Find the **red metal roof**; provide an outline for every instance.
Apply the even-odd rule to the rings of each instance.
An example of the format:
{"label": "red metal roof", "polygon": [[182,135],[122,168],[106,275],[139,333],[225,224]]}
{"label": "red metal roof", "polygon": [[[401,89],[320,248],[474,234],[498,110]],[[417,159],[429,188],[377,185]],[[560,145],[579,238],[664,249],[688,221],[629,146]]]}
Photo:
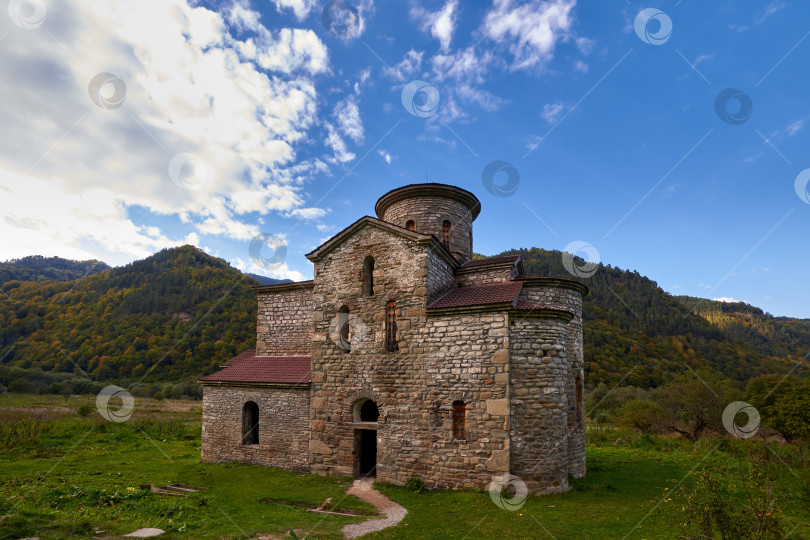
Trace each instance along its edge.
{"label": "red metal roof", "polygon": [[494,264],[512,262],[516,261],[521,256],[517,255],[512,256],[492,257],[487,258],[468,261],[462,265],[462,268],[466,268],[486,265],[489,264]]}
{"label": "red metal roof", "polygon": [[310,365],[311,357],[307,356],[255,356],[255,351],[246,351],[226,362],[223,369],[212,374],[198,379],[203,382],[265,383],[302,384],[309,383],[311,379]]}
{"label": "red metal roof", "polygon": [[517,299],[523,284],[519,282],[503,282],[501,283],[495,283],[455,288],[429,305],[428,309],[446,308],[499,303],[513,302]]}

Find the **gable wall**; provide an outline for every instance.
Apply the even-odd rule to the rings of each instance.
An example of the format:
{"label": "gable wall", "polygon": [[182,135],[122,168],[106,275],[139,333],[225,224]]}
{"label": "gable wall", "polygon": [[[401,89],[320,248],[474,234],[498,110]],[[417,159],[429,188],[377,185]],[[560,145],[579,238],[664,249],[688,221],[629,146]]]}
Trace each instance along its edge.
{"label": "gable wall", "polygon": [[276,292],[262,292],[257,294],[258,304],[257,337],[256,356],[310,355],[312,332],[312,319],[313,301],[311,288],[302,287],[291,290],[284,290]]}

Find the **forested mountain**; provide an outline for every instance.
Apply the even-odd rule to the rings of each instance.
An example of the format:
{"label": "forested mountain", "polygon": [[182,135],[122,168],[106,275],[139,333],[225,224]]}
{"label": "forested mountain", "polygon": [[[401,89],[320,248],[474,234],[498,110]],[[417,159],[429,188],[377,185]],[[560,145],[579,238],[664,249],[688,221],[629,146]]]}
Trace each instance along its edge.
{"label": "forested mountain", "polygon": [[106,263],[96,260],[79,261],[66,259],[58,257],[45,257],[37,255],[0,262],[0,285],[12,280],[29,281],[67,281],[79,278],[106,270],[110,268]]}
{"label": "forested mountain", "polygon": [[[643,387],[657,387],[673,372],[709,366],[728,378],[743,381],[760,374],[788,372],[810,352],[810,319],[795,319],[771,316],[754,307],[739,303],[726,304],[710,300],[673,296],[665,292],[653,281],[633,271],[623,270],[606,265],[601,265],[591,277],[578,280],[590,287],[590,293],[584,300],[584,349],[588,387],[603,382],[612,385],[618,383]],[[563,266],[561,252],[533,248],[507,251],[499,255],[521,254],[525,273],[573,279]],[[807,373],[800,368],[796,373]]]}
{"label": "forested mountain", "polygon": [[192,380],[255,343],[256,299],[249,286],[260,284],[226,263],[191,246],[162,250],[151,257],[70,282],[10,282],[1,286],[0,305],[0,355],[2,364],[70,373],[79,368],[94,380],[122,379],[164,381]]}
{"label": "forested mountain", "polygon": [[[48,373],[76,374],[84,379],[63,380],[74,388],[87,381],[126,381],[129,389],[138,381],[149,383],[193,381],[232,356],[255,345],[256,297],[249,287],[260,283],[220,260],[190,246],[164,250],[148,258],[71,281],[11,281],[0,285],[0,384],[6,385],[23,371],[8,371],[13,366],[26,369],[41,387],[64,379],[31,370],[39,368]],[[602,265],[592,277],[582,280],[591,290],[584,303],[584,332],[587,385],[592,388],[599,383],[657,387],[673,372],[707,367],[740,382],[762,373],[786,373],[810,351],[810,320],[773,317],[752,306],[670,296],[650,280],[637,273]],[[522,254],[525,273],[570,278],[562,264],[561,252],[534,249],[507,251],[501,255]],[[802,367],[795,374],[807,373]]]}
{"label": "forested mountain", "polygon": [[258,281],[262,285],[269,285],[281,283],[289,283],[293,281],[288,279],[282,280],[276,279],[252,273],[246,273],[246,275]]}

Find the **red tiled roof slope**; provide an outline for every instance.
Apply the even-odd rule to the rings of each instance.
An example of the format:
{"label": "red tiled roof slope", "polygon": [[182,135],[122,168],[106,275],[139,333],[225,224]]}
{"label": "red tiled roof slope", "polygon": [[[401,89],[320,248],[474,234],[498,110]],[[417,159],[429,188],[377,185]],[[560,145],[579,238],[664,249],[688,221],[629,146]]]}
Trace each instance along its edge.
{"label": "red tiled roof slope", "polygon": [[510,303],[514,302],[518,296],[522,287],[522,283],[518,282],[504,282],[500,283],[494,283],[455,288],[429,305],[429,309],[445,308],[492,304],[509,302]]}
{"label": "red tiled roof slope", "polygon": [[255,356],[255,350],[246,350],[238,355],[224,362],[221,367],[225,367],[233,364],[245,359],[250,358]]}
{"label": "red tiled roof slope", "polygon": [[308,356],[255,356],[255,351],[245,351],[224,364],[224,369],[199,379],[203,382],[265,383],[294,384],[304,384],[310,382],[311,378],[310,363],[312,358]]}

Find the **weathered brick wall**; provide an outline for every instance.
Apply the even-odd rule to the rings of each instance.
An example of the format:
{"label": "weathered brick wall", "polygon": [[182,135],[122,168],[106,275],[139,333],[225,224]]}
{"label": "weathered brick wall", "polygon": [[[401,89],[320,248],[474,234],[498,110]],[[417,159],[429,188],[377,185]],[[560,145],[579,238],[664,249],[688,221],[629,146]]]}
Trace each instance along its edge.
{"label": "weathered brick wall", "polygon": [[[230,387],[203,385],[202,462],[236,461],[304,472],[309,472],[308,448],[309,438],[309,388]],[[256,402],[259,410],[259,445],[242,445],[242,413],[244,404],[249,401]]]}
{"label": "weathered brick wall", "polygon": [[567,422],[569,429],[566,440],[568,447],[568,468],[571,475],[578,478],[584,476],[586,471],[585,442],[585,427],[584,418],[585,414],[584,391],[577,392],[577,384],[584,388],[584,369],[582,319],[582,289],[573,284],[562,281],[551,280],[545,281],[525,281],[521,292],[520,299],[566,310],[573,314],[573,318],[567,327],[566,349],[568,362],[568,370],[565,384],[568,401],[567,412]]}
{"label": "weathered brick wall", "polygon": [[419,196],[393,203],[386,210],[381,219],[404,228],[408,220],[415,220],[415,231],[435,235],[438,239],[442,240],[442,229],[444,220],[448,220],[452,223],[451,234],[450,251],[461,262],[471,260],[473,249],[472,226],[473,221],[472,213],[468,207],[460,202],[447,198],[432,196]]}
{"label": "weathered brick wall", "polygon": [[510,457],[511,473],[522,479],[532,493],[538,494],[564,491],[568,489],[568,460],[567,381],[569,369],[566,347],[568,336],[567,323],[563,320],[514,314],[510,319],[510,353],[511,417],[510,434],[511,450]]}
{"label": "weathered brick wall", "polygon": [[312,312],[313,308],[312,285],[300,284],[290,284],[271,292],[258,291],[257,347],[256,352],[258,356],[310,355],[312,332]]}
{"label": "weathered brick wall", "polygon": [[[311,466],[314,473],[337,475],[354,475],[357,462],[353,405],[360,398],[373,399],[379,407],[377,464],[379,480],[403,484],[410,476],[419,475],[431,487],[486,487],[495,472],[508,471],[508,407],[506,389],[508,374],[508,333],[505,314],[481,314],[435,317],[426,315],[429,275],[431,283],[449,283],[446,269],[433,267],[440,264],[426,253],[429,249],[369,225],[316,263],[314,297],[314,337],[312,353]],[[329,324],[343,304],[349,306],[352,332],[366,336],[346,354],[329,337]],[[384,318],[386,301],[397,298],[399,341],[399,351],[390,353],[384,350]],[[467,402],[467,441],[452,440],[452,402],[458,398]],[[364,297],[358,271],[367,255],[375,256],[374,296]]]}

